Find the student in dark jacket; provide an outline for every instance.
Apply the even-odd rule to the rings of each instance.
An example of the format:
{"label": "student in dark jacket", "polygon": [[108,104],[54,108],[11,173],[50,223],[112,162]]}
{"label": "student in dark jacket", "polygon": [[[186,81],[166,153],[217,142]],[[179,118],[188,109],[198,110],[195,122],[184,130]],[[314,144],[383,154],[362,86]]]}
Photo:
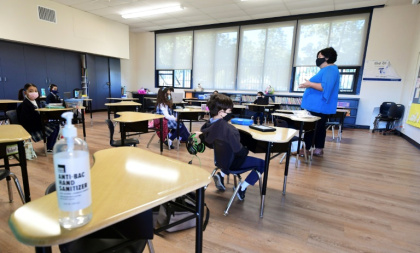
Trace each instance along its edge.
{"label": "student in dark jacket", "polygon": [[[245,197],[245,191],[249,185],[254,185],[258,180],[258,174],[251,169],[257,167],[261,175],[264,171],[265,161],[261,159],[249,156],[248,155],[248,150],[241,144],[239,131],[232,125],[228,123],[231,117],[231,111],[233,107],[233,103],[231,99],[225,95],[221,94],[212,95],[207,105],[210,113],[210,120],[202,126],[201,130],[205,144],[211,147],[216,140],[223,141],[226,145],[230,145],[233,151],[235,156],[231,166],[230,170],[241,170],[246,169],[252,170],[241,185],[241,189],[237,193],[238,198],[242,201]],[[223,172],[219,172],[213,176],[217,188],[223,191],[225,190],[224,179],[225,174]],[[226,159],[229,159],[230,154],[226,154]]]}
{"label": "student in dark jacket", "polygon": [[53,84],[50,84],[49,89],[50,93],[46,98],[46,104],[55,103],[61,103],[61,99],[58,95],[58,89],[57,85]]}
{"label": "student in dark jacket", "polygon": [[[268,104],[268,100],[264,97],[263,91],[262,93],[261,91],[257,93],[257,97],[255,101],[254,100],[254,104],[262,105],[266,105]],[[253,117],[254,123],[255,124],[257,124],[257,118],[259,118],[259,122],[261,126],[262,125],[264,121],[264,114],[261,110],[261,112],[256,112]]]}
{"label": "student in dark jacket", "polygon": [[[37,88],[33,83],[27,83],[19,92],[18,99],[24,101],[17,107],[17,113],[19,124],[23,126],[27,132],[29,132],[34,142],[39,142],[37,141],[43,140],[42,131],[41,118],[39,112],[35,111],[35,109],[39,108],[39,103],[37,99],[39,95]],[[48,123],[45,127],[45,133],[47,137],[47,152],[52,152],[53,147],[56,141],[58,135],[59,125],[52,123]]]}

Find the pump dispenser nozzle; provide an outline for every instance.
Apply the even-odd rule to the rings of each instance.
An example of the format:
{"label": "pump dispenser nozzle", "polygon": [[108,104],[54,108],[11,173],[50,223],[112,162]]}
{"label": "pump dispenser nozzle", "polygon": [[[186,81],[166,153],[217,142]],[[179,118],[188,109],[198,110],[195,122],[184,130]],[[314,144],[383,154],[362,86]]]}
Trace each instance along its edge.
{"label": "pump dispenser nozzle", "polygon": [[62,118],[64,118],[66,119],[66,123],[63,129],[63,137],[68,139],[71,138],[77,137],[77,130],[75,126],[71,124],[72,122],[73,117],[73,113],[71,112],[66,112],[62,114]]}

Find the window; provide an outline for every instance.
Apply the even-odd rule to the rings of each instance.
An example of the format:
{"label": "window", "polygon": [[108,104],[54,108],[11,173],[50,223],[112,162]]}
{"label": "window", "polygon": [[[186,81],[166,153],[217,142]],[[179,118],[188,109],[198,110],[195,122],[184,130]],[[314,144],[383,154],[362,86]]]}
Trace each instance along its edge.
{"label": "window", "polygon": [[355,94],[360,88],[360,83],[370,16],[373,8],[339,11],[335,13],[324,13],[276,18],[265,24],[266,20],[259,20],[245,21],[236,26],[229,24],[218,24],[212,29],[205,27],[189,28],[192,30],[179,32],[179,30],[158,32],[156,36],[156,83],[160,86],[169,86],[177,88],[193,88],[199,85],[208,90],[224,90],[263,91],[269,85],[274,88],[275,92],[303,92],[298,85],[316,74],[319,70],[315,63],[318,51],[327,47],[334,47],[338,55],[336,63],[340,72],[340,94]]}
{"label": "window", "polygon": [[237,46],[238,36],[238,27],[232,28],[213,29],[203,30],[194,31],[194,62],[193,66],[194,72],[194,87],[197,87],[199,83],[203,88],[220,90],[227,89],[235,89],[236,73]]}
{"label": "window", "polygon": [[298,34],[294,67],[293,91],[304,91],[298,88],[298,84],[309,78],[318,72],[318,68],[315,65],[318,50],[331,46],[337,51],[338,56],[335,64],[339,67],[341,75],[340,88],[340,92],[347,93],[355,93],[357,85],[357,76],[362,65],[369,15],[370,14],[359,14],[355,15],[351,15],[328,18],[315,19],[299,21],[298,28]]}
{"label": "window", "polygon": [[156,82],[159,87],[169,86],[177,88],[191,88],[192,53],[192,40],[193,34],[191,30],[186,32],[158,34],[156,36]]}
{"label": "window", "polygon": [[254,90],[262,91],[269,85],[277,91],[288,91],[291,69],[291,63],[295,25],[296,21],[283,23],[268,24],[242,27],[241,32],[241,43],[239,51],[238,84],[238,89],[243,90]]}

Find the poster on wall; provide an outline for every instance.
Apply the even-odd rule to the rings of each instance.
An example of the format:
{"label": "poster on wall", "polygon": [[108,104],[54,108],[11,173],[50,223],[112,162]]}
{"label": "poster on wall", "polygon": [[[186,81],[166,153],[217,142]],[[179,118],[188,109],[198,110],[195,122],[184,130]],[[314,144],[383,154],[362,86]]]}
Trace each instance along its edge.
{"label": "poster on wall", "polygon": [[406,123],[413,126],[420,128],[420,52],[419,54],[417,66],[417,70],[415,78],[415,82],[414,93],[412,103],[410,107],[409,115],[408,115]]}
{"label": "poster on wall", "polygon": [[365,63],[363,75],[363,80],[366,81],[396,81],[400,82],[401,80],[400,76],[399,76],[391,65],[390,61],[384,60],[380,61],[376,60],[369,60],[365,62]]}

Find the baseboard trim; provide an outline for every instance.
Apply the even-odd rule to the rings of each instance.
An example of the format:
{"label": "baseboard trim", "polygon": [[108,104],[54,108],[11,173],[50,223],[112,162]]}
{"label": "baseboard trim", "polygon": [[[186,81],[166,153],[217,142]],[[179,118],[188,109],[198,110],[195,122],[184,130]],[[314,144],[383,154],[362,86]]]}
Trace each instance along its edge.
{"label": "baseboard trim", "polygon": [[415,147],[420,150],[420,144],[415,141],[409,137],[404,134],[400,132],[400,136],[406,140]]}

